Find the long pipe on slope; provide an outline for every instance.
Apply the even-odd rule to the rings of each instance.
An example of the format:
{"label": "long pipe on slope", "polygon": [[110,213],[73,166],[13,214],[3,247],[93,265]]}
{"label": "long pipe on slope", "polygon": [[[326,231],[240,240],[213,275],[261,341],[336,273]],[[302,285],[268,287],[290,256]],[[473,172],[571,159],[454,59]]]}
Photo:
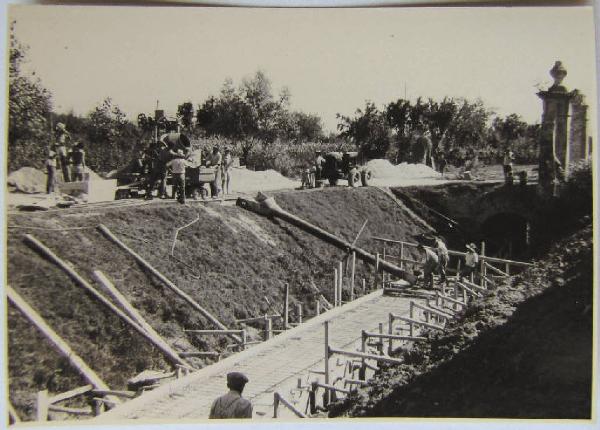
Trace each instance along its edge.
{"label": "long pipe on slope", "polygon": [[[269,197],[259,192],[255,202],[238,197],[237,205],[260,214],[268,216],[275,216],[305,231],[314,235],[330,244],[350,253],[355,252],[357,257],[369,264],[376,265],[377,260],[375,256],[368,252],[292,214],[284,210],[278,205],[273,197]],[[379,258],[379,266],[378,270],[392,274],[401,278],[412,284],[416,281],[416,277],[395,265]]]}

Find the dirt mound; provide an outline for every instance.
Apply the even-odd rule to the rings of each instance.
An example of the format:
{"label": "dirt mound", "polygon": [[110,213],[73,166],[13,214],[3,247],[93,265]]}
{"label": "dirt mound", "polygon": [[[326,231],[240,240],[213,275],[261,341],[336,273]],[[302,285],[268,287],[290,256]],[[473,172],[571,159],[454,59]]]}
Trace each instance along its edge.
{"label": "dirt mound", "polygon": [[244,168],[234,168],[231,172],[231,181],[230,185],[231,189],[237,192],[247,192],[292,189],[298,187],[300,183],[285,177],[280,173],[274,170],[256,171],[248,170]]}
{"label": "dirt mound", "polygon": [[411,351],[399,352],[406,364],[385,368],[368,386],[339,409],[349,408],[351,416],[460,417],[587,419],[591,418],[593,283],[592,229],[587,226],[568,239],[558,243],[546,258],[474,303],[443,334],[429,333],[428,340]]}
{"label": "dirt mound", "polygon": [[406,179],[425,178],[438,177],[441,175],[430,167],[423,164],[410,164],[405,162],[397,165],[394,165],[387,160],[383,159],[375,159],[368,161],[367,166],[371,169],[374,178],[387,179]]}
{"label": "dirt mound", "polygon": [[33,194],[34,193],[42,193],[46,191],[46,173],[33,167],[23,167],[18,170],[13,172],[8,175],[7,182],[10,187],[14,187],[16,191]]}

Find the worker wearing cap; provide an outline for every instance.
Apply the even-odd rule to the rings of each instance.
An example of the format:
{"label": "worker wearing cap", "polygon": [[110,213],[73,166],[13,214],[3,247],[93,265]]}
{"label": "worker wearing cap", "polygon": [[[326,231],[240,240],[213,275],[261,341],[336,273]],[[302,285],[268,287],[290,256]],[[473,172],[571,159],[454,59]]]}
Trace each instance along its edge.
{"label": "worker wearing cap", "polygon": [[476,245],[473,243],[471,243],[466,245],[467,252],[465,256],[465,265],[461,270],[459,276],[460,281],[465,277],[469,276],[476,272],[477,266],[479,262]]}
{"label": "worker wearing cap", "polygon": [[322,171],[325,160],[322,156],[322,152],[318,149],[315,154],[316,154],[315,165],[315,180],[320,180],[321,178]]}
{"label": "worker wearing cap", "polygon": [[442,282],[447,282],[446,274],[446,270],[448,263],[449,259],[449,255],[447,247],[441,236],[435,236],[435,241],[436,251],[438,258],[438,272],[440,275]]}
{"label": "worker wearing cap", "polygon": [[180,204],[185,204],[185,171],[187,164],[187,162],[184,157],[184,151],[180,149],[176,151],[177,157],[167,162],[166,166],[171,169],[172,173],[174,193],[177,197]]}
{"label": "worker wearing cap", "polygon": [[221,174],[222,156],[217,146],[214,146],[212,154],[208,158],[206,165],[208,167],[212,167],[215,173],[214,180],[210,183],[211,191],[211,198],[217,198],[219,194],[220,190],[221,182]]}
{"label": "worker wearing cap", "polygon": [[73,166],[73,181],[84,181],[84,174],[86,165],[85,160],[85,152],[83,149],[83,143],[78,143],[70,154],[69,158]]}
{"label": "worker wearing cap", "polygon": [[58,168],[59,166],[62,171],[63,177],[64,182],[70,182],[70,174],[68,164],[68,147],[71,141],[71,137],[64,123],[58,122],[55,129],[56,133],[56,151]]}
{"label": "worker wearing cap", "polygon": [[229,419],[252,418],[252,405],[250,401],[241,397],[241,395],[248,379],[245,375],[239,372],[231,372],[227,374],[227,386],[231,391],[217,398],[212,404],[210,412],[209,419]]}
{"label": "worker wearing cap", "polygon": [[54,193],[55,189],[56,179],[56,165],[57,167],[56,153],[49,149],[47,155],[46,159],[45,164],[47,171],[47,179],[46,188],[47,194]]}
{"label": "worker wearing cap", "polygon": [[429,248],[424,246],[423,244],[419,243],[417,247],[420,251],[424,252],[423,268],[424,276],[424,288],[429,289],[434,289],[434,284],[433,273],[438,270],[439,260],[438,255],[433,251]]}

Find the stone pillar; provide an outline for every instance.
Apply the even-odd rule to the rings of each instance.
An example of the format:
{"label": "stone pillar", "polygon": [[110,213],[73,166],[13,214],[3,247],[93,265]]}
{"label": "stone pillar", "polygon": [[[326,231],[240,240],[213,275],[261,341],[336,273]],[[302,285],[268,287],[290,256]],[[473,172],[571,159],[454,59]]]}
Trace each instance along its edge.
{"label": "stone pillar", "polygon": [[542,188],[550,189],[556,179],[560,177],[568,163],[568,118],[571,95],[561,83],[567,73],[561,62],[557,61],[549,73],[554,78],[554,84],[546,91],[541,91],[537,94],[543,101],[542,130],[539,145],[539,183]]}
{"label": "stone pillar", "polygon": [[571,93],[571,121],[569,145],[569,162],[573,163],[587,158],[587,111],[588,107],[585,103],[585,97],[577,90],[573,90]]}

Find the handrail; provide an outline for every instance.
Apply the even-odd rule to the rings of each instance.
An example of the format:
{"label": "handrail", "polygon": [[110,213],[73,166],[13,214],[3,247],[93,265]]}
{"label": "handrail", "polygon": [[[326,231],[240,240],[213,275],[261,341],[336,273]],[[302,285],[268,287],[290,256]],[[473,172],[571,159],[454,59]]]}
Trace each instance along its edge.
{"label": "handrail", "polygon": [[280,402],[289,409],[297,416],[300,418],[307,418],[307,416],[300,411],[288,401],[277,392],[274,392],[274,414],[273,418],[278,418],[278,407]]}
{"label": "handrail", "polygon": [[[479,259],[484,261],[508,264],[518,266],[529,267],[534,264],[525,262],[504,259],[496,257],[492,257],[483,255],[479,255]],[[408,246],[416,247],[419,245],[416,243],[403,241],[383,238],[372,236],[371,235],[371,239],[378,241],[390,243],[402,244]],[[453,250],[448,250],[449,255],[460,256],[466,256],[466,252],[462,252]]]}

